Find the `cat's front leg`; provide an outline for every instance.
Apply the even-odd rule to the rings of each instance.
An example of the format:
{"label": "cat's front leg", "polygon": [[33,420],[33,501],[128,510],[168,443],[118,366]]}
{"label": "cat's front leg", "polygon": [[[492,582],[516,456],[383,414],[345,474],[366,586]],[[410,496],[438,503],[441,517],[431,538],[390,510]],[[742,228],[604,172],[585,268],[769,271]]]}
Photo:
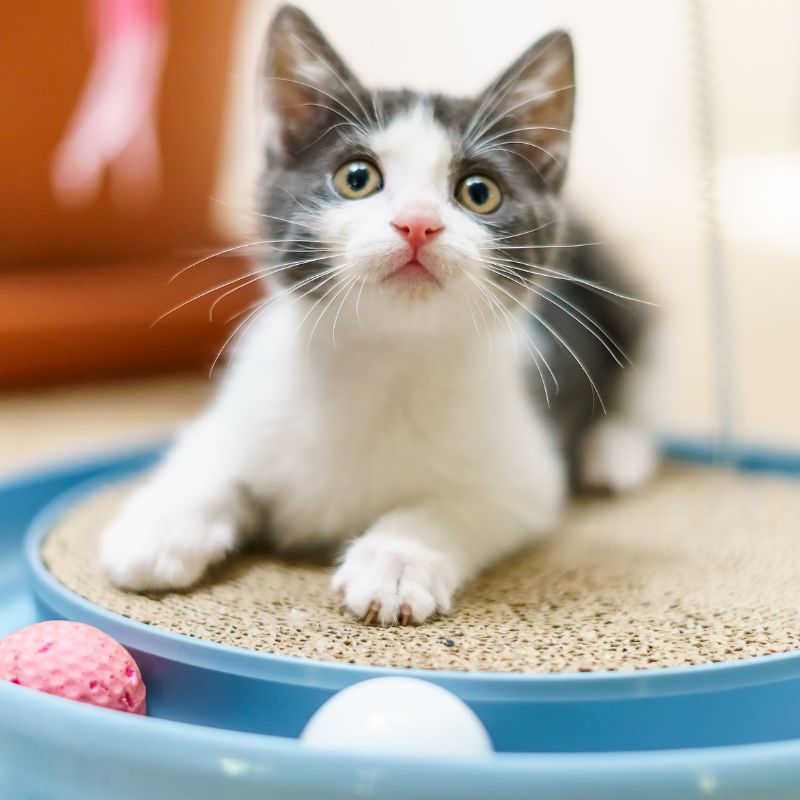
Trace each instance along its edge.
{"label": "cat's front leg", "polygon": [[124,502],[117,515],[103,531],[100,552],[101,564],[112,582],[119,587],[137,591],[187,588],[201,578],[210,565],[225,558],[256,525],[259,518],[259,510],[246,484],[242,481],[228,442],[221,441],[214,431],[214,426],[201,420],[190,428],[151,477]]}
{"label": "cat's front leg", "polygon": [[332,588],[341,596],[348,611],[368,623],[376,622],[384,625],[422,623],[437,614],[446,614],[451,610],[454,594],[463,583],[494,562],[536,538],[552,526],[557,516],[561,497],[554,497],[539,508],[532,497],[477,498],[466,495],[393,511],[383,516],[363,535],[351,543],[333,577]]}

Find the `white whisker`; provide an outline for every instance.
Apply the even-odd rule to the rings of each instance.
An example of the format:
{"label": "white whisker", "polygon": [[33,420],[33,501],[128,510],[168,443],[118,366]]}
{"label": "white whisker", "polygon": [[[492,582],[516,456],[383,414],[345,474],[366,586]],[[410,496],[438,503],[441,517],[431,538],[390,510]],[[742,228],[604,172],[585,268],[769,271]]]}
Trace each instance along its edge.
{"label": "white whisker", "polygon": [[306,346],[306,358],[308,358],[312,344],[313,337],[320,322],[325,313],[332,303],[347,284],[347,281],[341,284],[335,283],[317,300],[303,319],[299,327],[301,327],[308,315],[316,308],[327,298],[335,292],[328,303],[324,306],[320,313],[317,317],[311,329]]}
{"label": "white whisker", "polygon": [[535,125],[531,126],[520,127],[504,131],[488,138],[482,138],[475,143],[480,146],[489,144],[506,136],[518,133],[542,131],[540,130],[562,132],[566,134],[571,134],[571,129],[544,125]]}
{"label": "white whisker", "polygon": [[535,281],[529,281],[540,290],[544,292],[550,297],[554,297],[560,302],[566,305],[590,324],[603,336],[610,345],[614,347],[624,360],[631,366],[635,366],[633,361],[627,353],[599,322],[597,322],[593,317],[578,306],[553,290]]}
{"label": "white whisker", "polygon": [[549,98],[559,93],[570,90],[575,89],[575,84],[573,83],[549,91],[531,98],[527,98],[505,110],[502,114],[498,115],[491,123],[482,127],[477,136],[473,141],[480,141],[483,136],[490,131],[503,119],[512,116],[515,111],[526,106]]}
{"label": "white whisker", "polygon": [[349,279],[348,284],[349,288],[345,292],[339,305],[332,325],[332,345],[335,350],[336,348],[336,326],[340,316],[343,307],[352,290],[358,282],[359,279],[357,275]]}
{"label": "white whisker", "polygon": [[[337,284],[336,284],[323,294],[308,310],[295,329],[293,336],[296,336],[302,328],[307,318],[317,306],[332,290],[336,288]],[[352,261],[339,267],[336,267],[333,273],[322,281],[318,286],[312,287],[311,291],[318,289],[328,283],[352,265]]]}
{"label": "white whisker", "polygon": [[597,398],[604,413],[607,413],[605,405],[594,380],[583,362],[574,350],[556,330],[539,315],[534,312],[512,294],[490,278],[482,278],[509,297],[515,303],[525,310],[529,315],[547,329],[550,333],[568,352],[580,367],[586,376]]}
{"label": "white whisker", "polygon": [[[563,162],[548,149],[540,145],[523,140],[505,140],[498,143],[501,145],[512,145],[516,144],[530,147],[544,153],[562,170],[565,168]],[[507,148],[499,147],[496,145],[490,145],[492,146],[479,148],[476,152],[478,154],[500,149],[511,153]]]}
{"label": "white whisker", "polygon": [[356,316],[358,323],[362,330],[365,330],[360,314],[359,306],[362,294],[368,278],[368,274],[365,273],[362,279],[360,288],[357,296],[355,309],[356,311]]}
{"label": "white whisker", "polygon": [[[369,115],[366,109],[351,87],[337,71],[333,67],[328,60],[312,49],[308,44],[295,34],[292,38],[303,47],[321,63],[326,67],[333,77],[337,79],[342,86],[356,102],[367,121],[369,121]],[[359,117],[353,109],[349,109],[353,115]]]}
{"label": "white whisker", "polygon": [[203,263],[223,255],[241,251],[250,247],[261,246],[267,243],[266,239],[252,242],[249,242],[223,249],[207,255],[197,260],[182,268],[170,277],[168,283],[171,283],[188,270]]}
{"label": "white whisker", "polygon": [[278,186],[277,188],[282,191],[293,201],[302,209],[310,215],[314,216],[313,215],[318,212],[319,206],[314,210],[310,209],[306,206],[301,203],[286,187],[282,186]]}
{"label": "white whisker", "polygon": [[[533,66],[551,47],[558,40],[556,38],[539,52],[533,52],[530,57],[521,63],[514,72],[498,85],[492,85],[485,98],[481,102],[467,125],[465,136],[467,142],[473,141],[476,135],[476,126],[480,120],[481,127],[477,134],[478,138],[493,127],[505,114],[498,116],[489,128],[485,127],[489,115],[507,95],[510,90],[518,81],[522,74]],[[490,101],[488,106],[484,107],[486,100]]]}
{"label": "white whisker", "polygon": [[[209,309],[209,321],[213,321],[213,317],[214,311],[218,304],[227,297],[247,286],[264,279],[297,266],[304,266],[316,262],[327,260],[336,254],[326,254],[317,258],[303,260],[277,265],[274,267],[261,269],[252,273],[250,278],[243,283],[225,291],[224,293],[214,300]],[[311,279],[318,277],[323,272],[315,272]],[[301,285],[306,281],[302,281],[297,285]]]}
{"label": "white whisker", "polygon": [[[535,233],[559,221],[560,220],[550,220],[535,228],[517,233],[494,237],[495,241],[500,241],[519,237]],[[500,249],[506,247],[501,245]]]}
{"label": "white whisker", "polygon": [[[595,338],[596,338],[620,367],[624,368],[625,364],[614,351],[612,347],[619,351],[624,359],[630,363],[630,359],[624,351],[604,329],[589,316],[567,300],[554,293],[549,292],[546,288],[537,283],[522,279],[512,273],[501,271],[496,268],[488,267],[490,271],[513,282],[555,306],[573,319]],[[605,339],[595,330],[573,313],[561,304],[567,305],[599,329],[601,333],[605,335]],[[552,293],[555,297],[550,297]]]}
{"label": "white whisker", "polygon": [[348,120],[342,120],[331,125],[327,128],[310,142],[302,147],[299,151],[301,153],[308,149],[318,142],[330,133],[341,127],[359,127]]}
{"label": "white whisker", "polygon": [[549,363],[541,351],[518,321],[489,290],[482,286],[477,281],[486,282],[486,279],[480,277],[468,275],[484,293],[488,300],[499,309],[508,329],[513,343],[516,339],[512,329],[509,320],[513,321],[524,338],[523,343],[531,358],[539,374],[545,396],[547,407],[550,408],[550,398],[545,377],[541,367],[540,359],[548,371],[554,383],[556,394],[558,394],[559,388],[557,379]]}
{"label": "white whisker", "polygon": [[336,252],[332,252],[315,259],[304,259],[287,263],[281,263],[277,265],[247,272],[234,278],[227,280],[201,292],[174,306],[156,318],[151,325],[151,329],[169,315],[194,302],[216,292],[243,281],[246,285],[260,279],[289,268],[336,256]]}
{"label": "white whisker", "polygon": [[273,80],[302,86],[322,95],[333,101],[346,111],[349,116],[337,111],[329,106],[317,103],[306,103],[298,105],[319,106],[327,109],[334,113],[336,113],[344,119],[348,119],[366,135],[368,133],[358,116],[349,106],[333,95],[325,91],[319,87],[299,80],[274,76],[268,76],[267,80]]}
{"label": "white whisker", "polygon": [[544,184],[546,186],[548,186],[548,182],[542,174],[538,167],[527,157],[515,150],[494,145],[485,150],[484,152],[496,151],[501,152],[505,152],[511,155],[513,155],[523,160],[529,165]]}
{"label": "white whisker", "polygon": [[[476,306],[483,323],[484,330],[487,340],[487,369],[493,354],[493,337],[489,327],[488,321],[482,310],[479,300],[483,300],[489,310],[492,314],[494,321],[497,322],[496,312],[486,300],[486,299],[479,291],[479,296],[476,300]],[[479,290],[483,288],[478,284],[473,282]]]}
{"label": "white whisker", "polygon": [[315,231],[319,231],[322,229],[317,224],[317,226],[301,222],[296,219],[289,220],[284,218],[260,212],[255,212],[254,210],[253,214],[259,217],[283,222],[290,226],[295,225]]}
{"label": "white whisker", "polygon": [[655,303],[617,291],[596,282],[566,273],[560,272],[549,267],[537,264],[532,265],[527,262],[514,259],[498,257],[485,257],[485,260],[502,265],[514,265],[515,270],[543,277],[567,281],[610,296],[622,300],[639,303],[644,305],[656,307]]}
{"label": "white whisker", "polygon": [[[269,309],[272,305],[286,296],[290,292],[279,292],[273,297],[256,306],[254,310],[246,317],[227,338],[218,352],[213,362],[209,371],[209,379],[212,375],[215,367],[224,352],[237,335],[241,330],[240,338],[243,339],[248,329],[254,324],[258,317]],[[321,275],[314,275],[295,285],[291,291],[292,296],[289,302],[293,303],[302,299],[312,292],[317,287],[313,286],[301,295],[298,295],[294,293],[301,285],[318,279]],[[329,270],[334,273],[339,271],[336,267]]]}

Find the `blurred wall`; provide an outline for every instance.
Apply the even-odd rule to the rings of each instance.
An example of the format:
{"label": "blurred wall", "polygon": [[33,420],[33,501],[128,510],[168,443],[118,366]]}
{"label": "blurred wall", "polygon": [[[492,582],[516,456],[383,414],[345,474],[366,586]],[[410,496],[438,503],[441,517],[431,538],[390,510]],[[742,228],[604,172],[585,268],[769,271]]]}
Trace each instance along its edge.
{"label": "blurred wall", "polygon": [[[578,61],[578,107],[568,195],[601,230],[601,238],[617,244],[662,308],[664,355],[662,404],[665,429],[675,433],[704,434],[717,423],[713,362],[711,296],[704,248],[694,107],[697,76],[690,34],[689,3],[672,0],[491,0],[404,0],[403,4],[362,0],[299,0],[366,83],[468,93],[479,90],[536,37],[559,25],[574,35]],[[732,332],[739,433],[742,438],[783,445],[800,445],[800,419],[794,398],[800,391],[800,380],[793,373],[796,299],[800,293],[800,191],[800,2],[779,0],[756,4],[749,0],[708,0],[707,9],[722,232],[728,265],[734,327]],[[268,20],[278,3],[245,0],[240,10],[238,47],[231,73],[230,110],[218,191],[232,206],[248,206],[260,160],[254,135],[256,59]],[[228,231],[247,232],[245,217],[220,207],[217,222]]]}

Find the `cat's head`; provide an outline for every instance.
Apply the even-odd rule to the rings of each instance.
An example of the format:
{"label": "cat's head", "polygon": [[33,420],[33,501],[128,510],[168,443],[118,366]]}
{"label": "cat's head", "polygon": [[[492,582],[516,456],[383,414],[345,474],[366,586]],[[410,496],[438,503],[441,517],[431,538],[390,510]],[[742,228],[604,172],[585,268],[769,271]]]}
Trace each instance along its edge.
{"label": "cat's head", "polygon": [[288,5],[278,12],[270,29],[263,62],[267,166],[260,203],[265,239],[272,240],[274,279],[317,306],[314,312],[369,317],[371,327],[418,331],[452,326],[480,315],[494,320],[494,308],[525,301],[560,235],[558,195],[566,169],[574,100],[573,53],[568,34],[553,32],[530,47],[479,96],[465,100],[405,91],[370,91],[365,89],[305,14]]}

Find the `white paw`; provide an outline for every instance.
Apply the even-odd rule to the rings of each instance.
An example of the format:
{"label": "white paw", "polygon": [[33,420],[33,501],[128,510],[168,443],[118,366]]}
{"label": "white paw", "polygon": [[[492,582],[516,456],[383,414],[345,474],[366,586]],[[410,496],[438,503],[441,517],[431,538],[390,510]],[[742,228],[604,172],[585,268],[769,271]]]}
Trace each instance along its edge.
{"label": "white paw", "polygon": [[355,541],[347,551],[341,565],[332,578],[332,588],[342,595],[347,609],[356,616],[369,624],[375,622],[385,625],[396,624],[423,623],[436,613],[447,614],[452,607],[452,597],[458,582],[452,560],[443,554],[415,541],[396,535],[369,534]]}
{"label": "white paw", "polygon": [[615,492],[625,492],[636,488],[645,483],[654,473],[657,462],[657,454],[654,439],[647,430],[630,423],[609,419],[596,424],[587,434],[582,445],[581,462],[581,483],[584,488],[595,490],[609,490]]}
{"label": "white paw", "polygon": [[212,502],[198,497],[194,502],[180,501],[159,486],[145,486],[125,503],[117,517],[107,526],[102,535],[100,553],[101,563],[112,582],[120,587],[137,591],[185,588],[198,581],[212,563],[222,560],[237,544],[240,534],[236,511],[236,501],[233,496]]}

